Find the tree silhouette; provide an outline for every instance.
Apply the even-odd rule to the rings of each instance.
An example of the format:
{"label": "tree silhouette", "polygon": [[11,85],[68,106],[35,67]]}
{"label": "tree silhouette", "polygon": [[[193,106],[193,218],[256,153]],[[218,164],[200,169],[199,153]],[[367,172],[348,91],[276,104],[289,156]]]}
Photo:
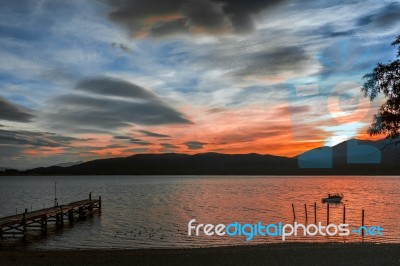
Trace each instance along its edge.
{"label": "tree silhouette", "polygon": [[368,131],[371,136],[381,134],[385,134],[387,138],[394,139],[400,135],[400,34],[392,44],[394,46],[398,46],[397,59],[390,61],[386,64],[378,63],[371,73],[366,74],[363,78],[365,81],[362,90],[367,98],[368,96],[371,101],[375,99],[379,93],[383,93],[387,100],[380,108],[378,112],[374,117],[373,121]]}

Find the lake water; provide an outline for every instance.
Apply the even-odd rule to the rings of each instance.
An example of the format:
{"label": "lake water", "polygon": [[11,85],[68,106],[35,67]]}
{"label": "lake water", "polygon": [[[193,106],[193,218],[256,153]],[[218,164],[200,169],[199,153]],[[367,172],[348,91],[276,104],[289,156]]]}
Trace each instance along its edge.
{"label": "lake water", "polygon": [[[200,223],[227,224],[237,221],[241,223],[293,223],[292,203],[294,204],[297,222],[306,223],[304,203],[308,207],[308,223],[314,223],[314,202],[317,202],[317,220],[326,225],[326,204],[321,204],[321,198],[330,192],[342,192],[345,196],[343,202],[346,206],[346,223],[350,224],[350,228],[361,225],[361,211],[365,208],[365,222],[367,226],[378,225],[384,228],[383,236],[367,236],[363,237],[353,234],[346,237],[335,236],[297,237],[289,237],[287,241],[327,242],[332,241],[340,242],[359,241],[400,243],[400,177],[354,177],[350,176],[336,177],[226,176],[67,176],[65,177],[0,177],[0,216],[12,215],[27,208],[33,210],[52,206],[54,198],[54,182],[57,182],[57,196],[60,204],[87,198],[90,191],[94,197],[102,196],[102,213],[75,223],[60,230],[50,230],[47,236],[36,234],[30,234],[22,246],[20,239],[3,239],[2,247],[15,246],[26,249],[69,249],[120,248],[124,249],[155,248],[198,247],[228,245],[241,245],[277,242],[282,242],[281,238],[268,236],[256,236],[250,241],[246,241],[244,236],[203,236],[196,237],[187,235],[188,222],[194,218]],[[342,222],[343,204],[335,205],[330,204],[330,222],[338,224]]]}

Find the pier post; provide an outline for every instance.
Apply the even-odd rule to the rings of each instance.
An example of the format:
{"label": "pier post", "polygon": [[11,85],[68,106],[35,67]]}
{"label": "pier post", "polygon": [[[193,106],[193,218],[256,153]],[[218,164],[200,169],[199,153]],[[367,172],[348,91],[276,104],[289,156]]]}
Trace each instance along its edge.
{"label": "pier post", "polygon": [[60,226],[63,227],[64,225],[64,215],[62,205],[60,207],[60,217],[61,215],[60,219],[61,217],[60,222]]}
{"label": "pier post", "polygon": [[83,208],[81,205],[78,210],[80,220],[81,219],[84,217],[84,213]]}
{"label": "pier post", "polygon": [[317,211],[316,202],[314,202],[314,217],[315,223],[313,224],[317,224]]}
{"label": "pier post", "polygon": [[296,217],[295,212],[294,204],[292,204],[292,208],[294,219],[294,221],[296,221]]}
{"label": "pier post", "polygon": [[71,210],[68,210],[68,219],[70,224],[73,223],[74,219],[73,209],[69,209]]}
{"label": "pier post", "polygon": [[101,213],[101,196],[99,196],[99,201],[97,205],[97,209],[100,215]]}
{"label": "pier post", "polygon": [[346,208],[344,204],[343,209],[343,224],[345,224],[346,216]]}
{"label": "pier post", "polygon": [[364,237],[364,223],[365,213],[364,209],[362,209],[362,237]]}
{"label": "pier post", "polygon": [[329,225],[329,207],[330,207],[328,202],[327,205],[327,225]]}
{"label": "pier post", "polygon": [[306,203],[305,205],[304,203],[305,211],[306,223],[308,220],[307,207]]}
{"label": "pier post", "polygon": [[91,197],[92,192],[90,192],[89,195],[89,200],[92,200],[92,195]]}
{"label": "pier post", "polygon": [[41,230],[43,234],[45,230],[45,227],[44,216],[43,216],[40,221],[41,229]]}
{"label": "pier post", "polygon": [[26,217],[27,209],[25,209],[25,213],[24,211],[22,221],[23,230],[23,234],[25,235],[26,229]]}
{"label": "pier post", "polygon": [[42,233],[45,234],[47,233],[47,215],[44,215],[41,220],[41,225]]}

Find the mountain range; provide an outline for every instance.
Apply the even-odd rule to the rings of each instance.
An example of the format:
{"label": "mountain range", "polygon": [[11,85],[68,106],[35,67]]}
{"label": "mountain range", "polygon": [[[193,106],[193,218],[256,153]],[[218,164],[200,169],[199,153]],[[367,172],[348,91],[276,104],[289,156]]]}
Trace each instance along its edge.
{"label": "mountain range", "polygon": [[323,147],[311,150],[292,158],[271,155],[249,154],[236,154],[202,153],[193,155],[172,153],[156,154],[138,154],[127,157],[94,160],[82,163],[62,164],[54,166],[37,168],[19,172],[22,175],[372,175],[400,175],[400,146],[391,146],[389,140],[385,139],[376,141],[351,139],[332,147]]}

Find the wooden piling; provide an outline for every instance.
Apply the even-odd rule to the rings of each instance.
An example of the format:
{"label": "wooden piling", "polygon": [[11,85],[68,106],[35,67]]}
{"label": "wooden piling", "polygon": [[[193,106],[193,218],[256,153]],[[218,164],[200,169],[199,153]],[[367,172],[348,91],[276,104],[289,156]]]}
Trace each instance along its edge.
{"label": "wooden piling", "polygon": [[327,204],[327,225],[329,225],[330,224],[329,219],[329,209],[330,207],[328,202]]}
{"label": "wooden piling", "polygon": [[314,216],[315,224],[317,224],[317,211],[316,202],[314,202]]}
{"label": "wooden piling", "polygon": [[26,230],[26,219],[27,209],[25,209],[25,213],[24,211],[22,221],[23,230],[23,234],[25,234]]}
{"label": "wooden piling", "polygon": [[305,211],[306,223],[308,220],[308,216],[307,209],[307,205],[305,204],[304,203]]}
{"label": "wooden piling", "polygon": [[101,212],[102,203],[102,199],[101,196],[99,196],[98,209],[99,212]]}
{"label": "wooden piling", "polygon": [[292,204],[292,209],[293,213],[294,221],[296,221],[296,217],[295,212],[294,204]]}
{"label": "wooden piling", "polygon": [[346,216],[346,208],[344,204],[343,206],[343,224],[345,224]]}
{"label": "wooden piling", "polygon": [[47,216],[45,215],[43,215],[40,221],[41,227],[41,232],[44,234],[48,233],[47,232]]}
{"label": "wooden piling", "polygon": [[44,215],[40,220],[40,224],[42,233],[44,233],[45,229]]}
{"label": "wooden piling", "polygon": [[81,205],[78,210],[80,220],[81,219],[84,217],[84,213],[83,208]]}
{"label": "wooden piling", "polygon": [[73,223],[74,219],[73,213],[73,209],[69,209],[71,210],[68,210],[68,219],[70,224]]}
{"label": "wooden piling", "polygon": [[364,223],[365,213],[364,209],[362,209],[362,237],[364,237]]}
{"label": "wooden piling", "polygon": [[64,225],[64,215],[62,205],[60,207],[60,215],[61,217],[60,222],[60,226],[63,227]]}

